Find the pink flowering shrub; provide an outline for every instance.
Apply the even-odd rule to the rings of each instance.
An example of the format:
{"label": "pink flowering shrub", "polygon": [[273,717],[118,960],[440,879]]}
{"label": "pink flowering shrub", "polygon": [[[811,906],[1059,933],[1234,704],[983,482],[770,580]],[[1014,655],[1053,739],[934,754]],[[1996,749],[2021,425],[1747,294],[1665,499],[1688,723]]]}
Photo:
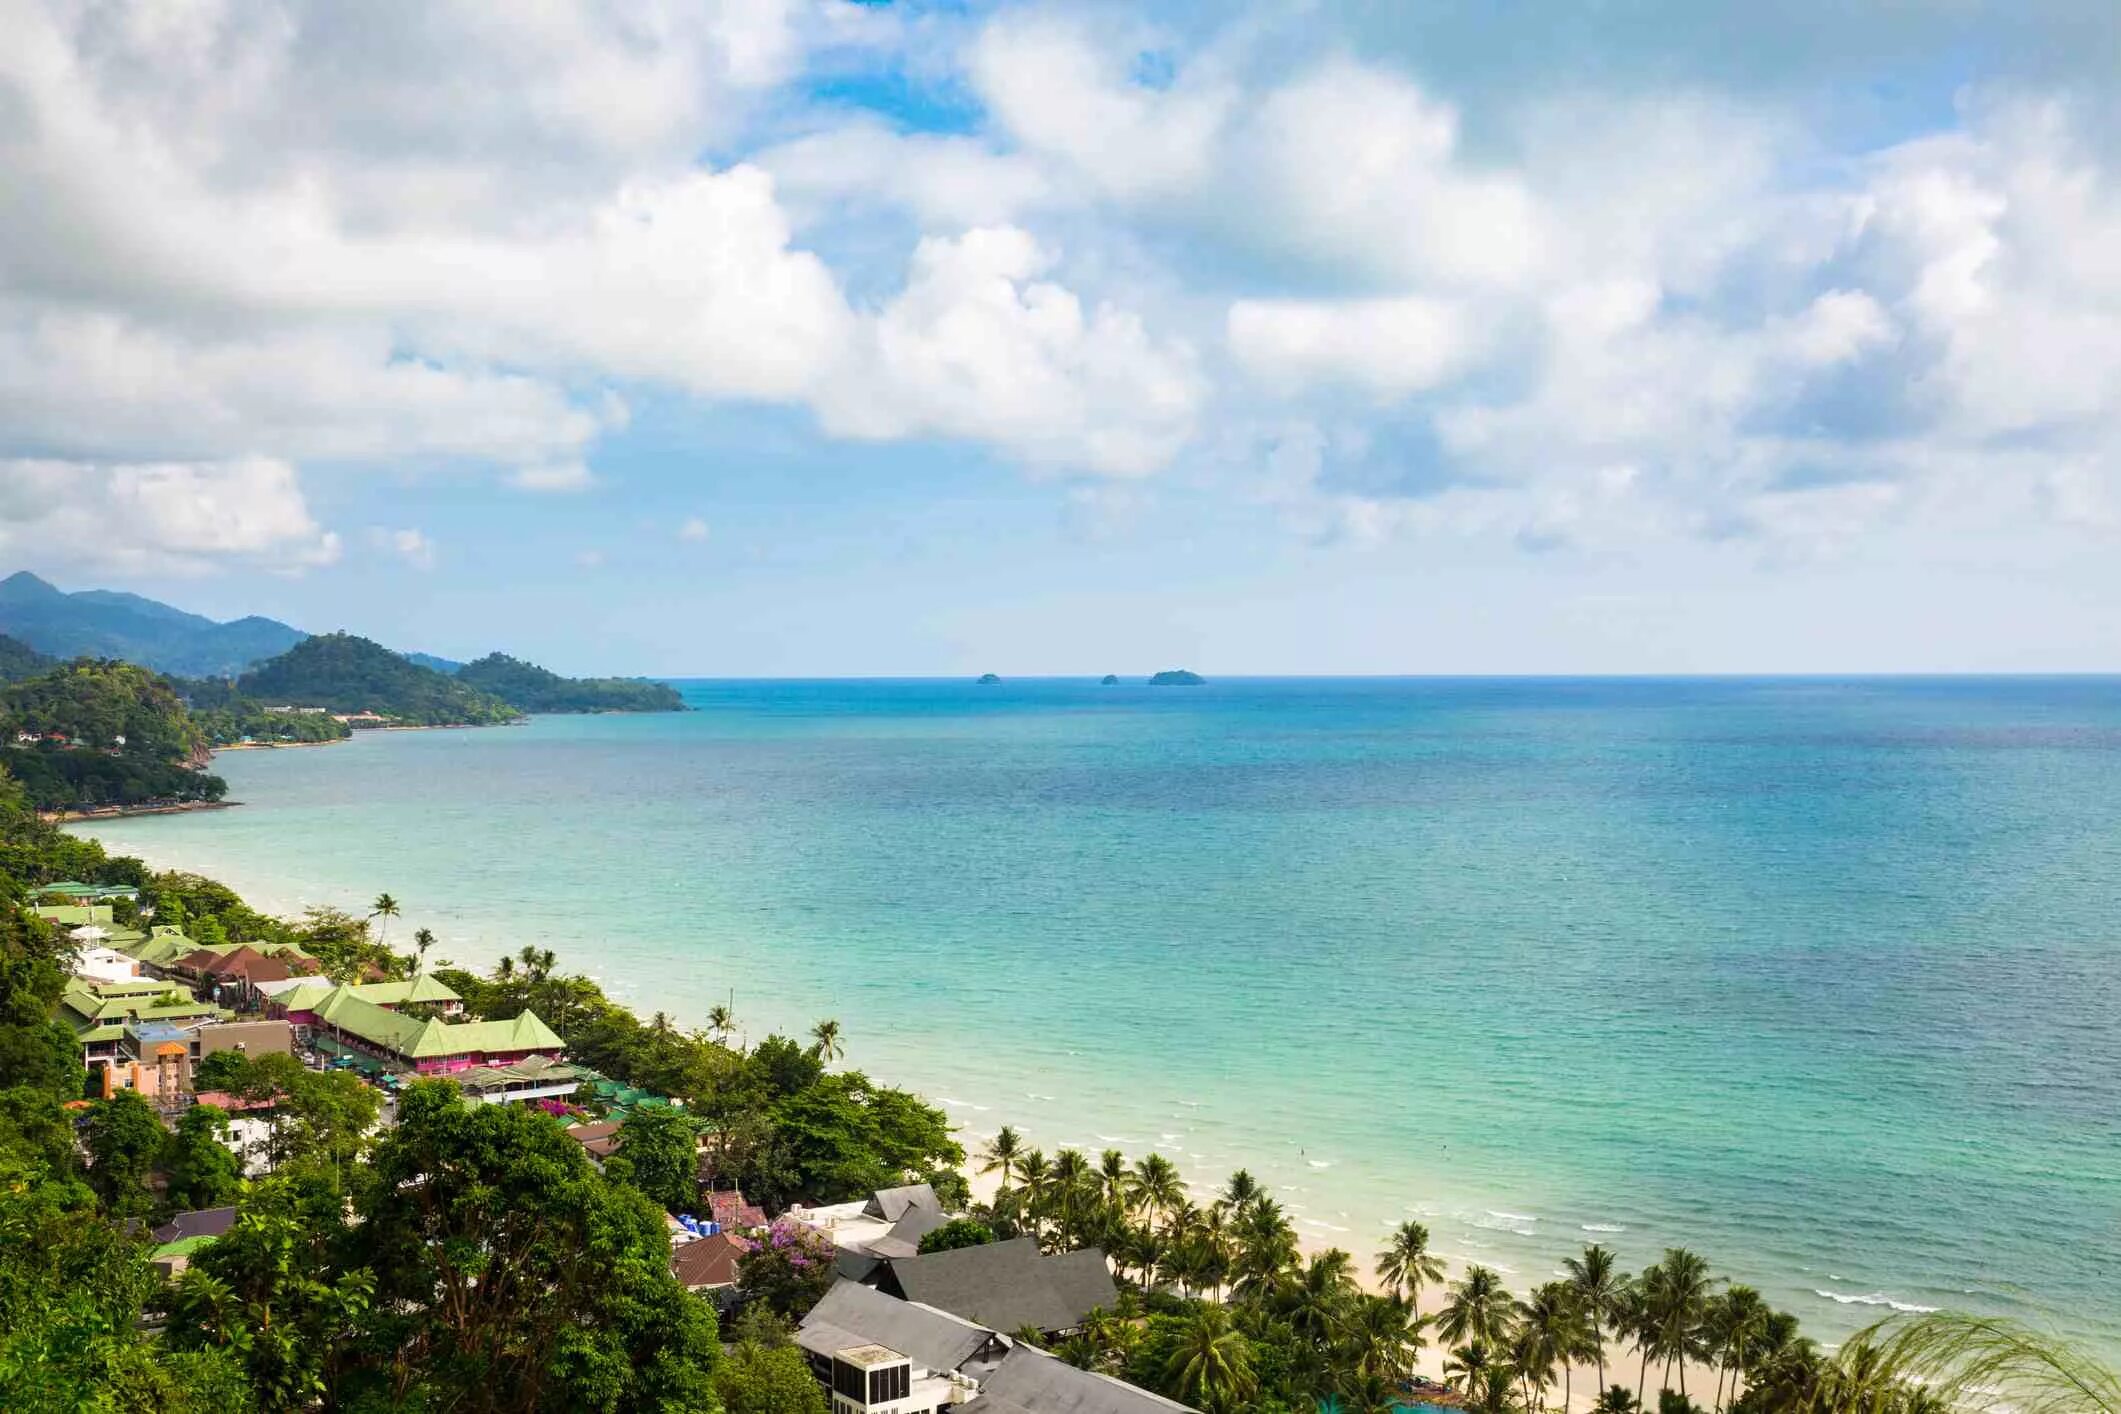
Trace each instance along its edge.
{"label": "pink flowering shrub", "polygon": [[799,1321],[833,1284],[837,1250],[829,1235],[784,1217],[773,1222],[763,1241],[739,1260],[737,1285],[747,1298],[764,1302],[784,1317]]}

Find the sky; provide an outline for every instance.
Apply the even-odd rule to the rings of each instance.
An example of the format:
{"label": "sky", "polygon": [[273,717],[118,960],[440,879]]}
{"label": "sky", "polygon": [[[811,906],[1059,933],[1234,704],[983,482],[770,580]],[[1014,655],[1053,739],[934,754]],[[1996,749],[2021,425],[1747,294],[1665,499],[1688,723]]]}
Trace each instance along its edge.
{"label": "sky", "polygon": [[733,676],[1007,673],[1605,673],[2121,670],[2121,12],[2109,0],[1746,5],[1677,0],[1134,4],[569,3],[0,0],[0,569],[146,593],[222,618],[256,612],[458,658],[502,648],[564,671]]}

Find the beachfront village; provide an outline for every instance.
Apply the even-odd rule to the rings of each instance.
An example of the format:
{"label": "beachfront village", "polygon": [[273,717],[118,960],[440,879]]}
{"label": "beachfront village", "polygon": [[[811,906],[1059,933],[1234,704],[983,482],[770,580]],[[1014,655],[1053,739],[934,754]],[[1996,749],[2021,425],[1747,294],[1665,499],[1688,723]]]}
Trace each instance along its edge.
{"label": "beachfront village", "polygon": [[394,945],[398,901],[383,894],[365,917],[319,908],[297,922],[264,917],[212,880],[149,871],[54,830],[16,799],[0,802],[0,865],[7,877],[7,1003],[0,1020],[0,1404],[11,1409],[724,1409],[736,1414],[1126,1414],[1463,1408],[1485,1414],[1561,1409],[1920,1414],[1949,1407],[1940,1385],[1907,1378],[1921,1321],[1826,1352],[1755,1292],[1680,1249],[1630,1277],[1603,1246],[1586,1249],[1557,1279],[1518,1293],[1481,1266],[1449,1273],[1419,1223],[1404,1223],[1361,1263],[1340,1249],[1305,1252],[1279,1204],[1242,1170],[1216,1193],[1191,1193],[1163,1156],[1038,1151],[1007,1126],[967,1150],[938,1109],[848,1068],[839,1024],[742,1046],[723,1006],[690,1031],[665,1014],[640,1019],[532,945],[479,974],[436,959],[424,929]]}

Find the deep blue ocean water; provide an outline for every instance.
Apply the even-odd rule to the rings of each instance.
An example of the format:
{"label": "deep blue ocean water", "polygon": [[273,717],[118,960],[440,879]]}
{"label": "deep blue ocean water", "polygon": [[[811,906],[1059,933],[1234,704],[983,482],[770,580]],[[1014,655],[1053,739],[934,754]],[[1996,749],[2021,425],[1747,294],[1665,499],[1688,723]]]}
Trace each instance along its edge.
{"label": "deep blue ocean water", "polygon": [[243,810],[96,826],[111,846],[221,876],[269,904],[360,903],[388,888],[464,962],[535,941],[637,1005],[695,1024],[730,995],[751,1036],[838,1016],[854,1062],[939,1098],[972,1133],[1012,1121],[1042,1144],[1164,1150],[1205,1183],[1244,1163],[1278,1189],[1311,1238],[1370,1255],[1390,1222],[1422,1215],[1445,1252],[1540,1281],[1583,1242],[1603,1239],[1634,1264],[1684,1242],[1832,1337],[1897,1308],[1960,1305],[2026,1316],[2121,1350],[2121,680],[1450,680],[1221,680],[1196,689],[1065,681],[684,682],[688,715],[540,719],[517,729],[365,735],[341,748],[226,754],[219,764]]}

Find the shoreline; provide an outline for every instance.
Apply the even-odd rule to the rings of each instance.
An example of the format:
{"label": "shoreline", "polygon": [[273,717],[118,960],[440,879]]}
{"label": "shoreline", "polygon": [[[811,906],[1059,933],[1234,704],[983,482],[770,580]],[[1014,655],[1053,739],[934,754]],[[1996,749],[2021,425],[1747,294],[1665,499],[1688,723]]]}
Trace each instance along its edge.
{"label": "shoreline", "polygon": [[235,809],[245,802],[223,800],[219,801],[198,801],[97,808],[89,810],[38,812],[38,818],[48,823],[63,825]]}

